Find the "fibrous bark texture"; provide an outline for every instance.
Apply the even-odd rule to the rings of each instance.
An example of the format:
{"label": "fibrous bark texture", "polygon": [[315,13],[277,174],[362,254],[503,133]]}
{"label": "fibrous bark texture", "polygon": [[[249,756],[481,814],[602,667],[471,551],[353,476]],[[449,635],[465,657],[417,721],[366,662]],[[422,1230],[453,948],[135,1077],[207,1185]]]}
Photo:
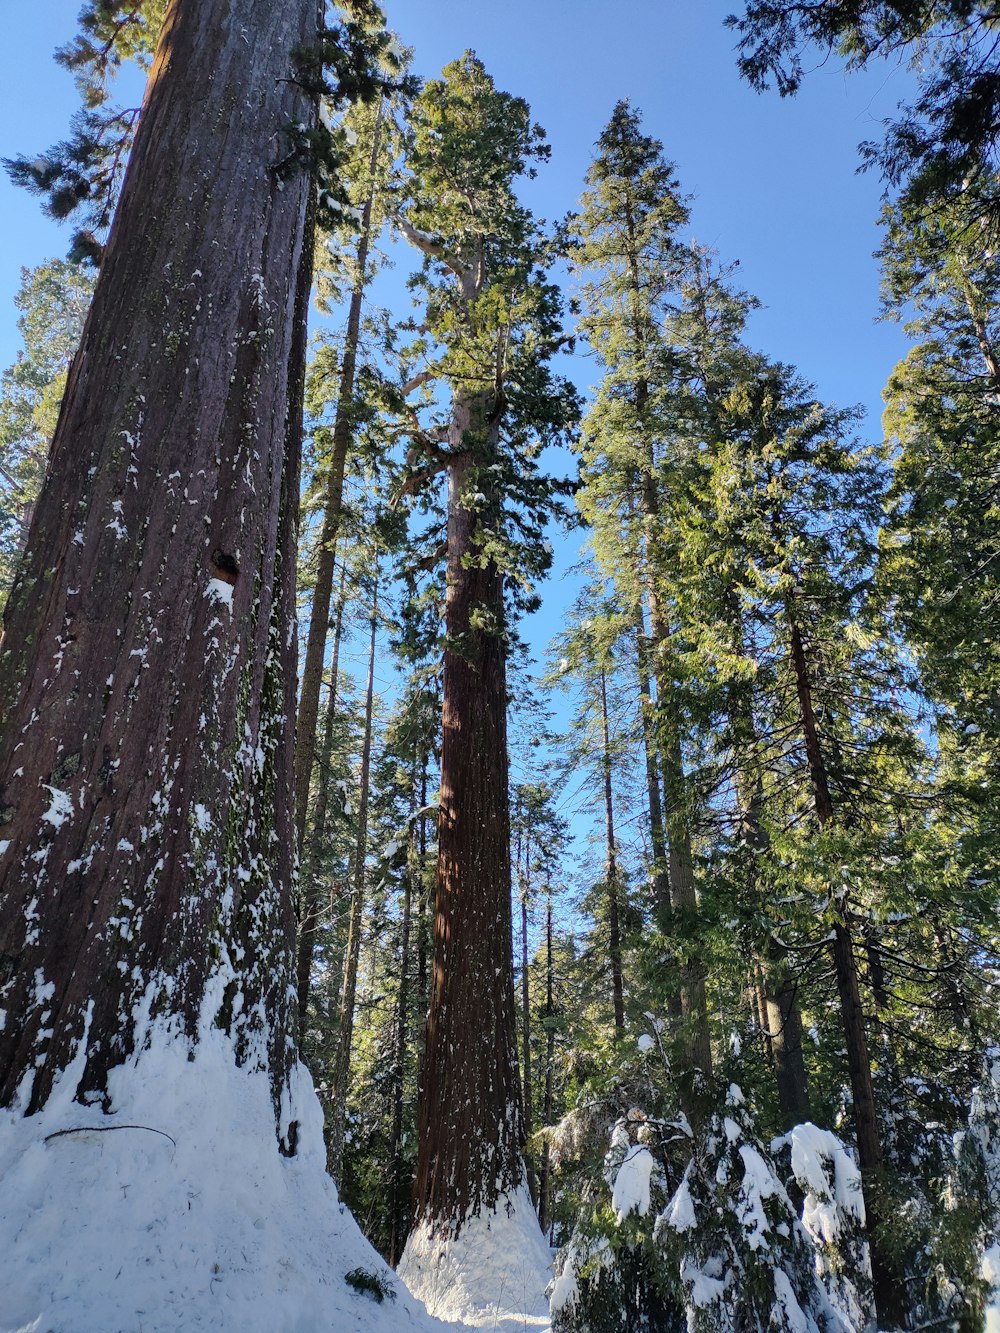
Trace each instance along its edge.
{"label": "fibrous bark texture", "polygon": [[466,1218],[491,1207],[524,1182],[523,1135],[517,1056],[513,973],[503,583],[497,564],[477,550],[477,512],[467,489],[471,441],[488,439],[486,404],[457,401],[451,429],[453,461],[449,469],[448,569],[446,612],[447,645],[444,662],[442,766],[433,975],[418,1125],[417,1216],[457,1232]]}
{"label": "fibrous bark texture", "polygon": [[293,127],[311,124],[314,108],[294,77],[293,54],[316,35],[317,0],[174,0],[168,9],[119,206],[79,352],[72,368],[24,561],[7,608],[0,669],[0,1103],[36,1111],[74,1055],[77,1098],[106,1101],[106,1074],[142,1041],[143,1024],[161,1019],[192,1038],[208,1022],[230,1032],[238,1061],[268,1068],[277,1105],[292,1053],[292,721],[294,714],[294,552],[305,311],[309,285],[308,169],[291,161]]}

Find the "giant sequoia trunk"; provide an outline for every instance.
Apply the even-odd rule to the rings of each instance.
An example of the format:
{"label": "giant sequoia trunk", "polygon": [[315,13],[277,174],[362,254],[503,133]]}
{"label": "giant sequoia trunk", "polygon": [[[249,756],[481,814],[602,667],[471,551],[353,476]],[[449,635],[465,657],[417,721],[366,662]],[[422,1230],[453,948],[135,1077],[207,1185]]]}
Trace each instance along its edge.
{"label": "giant sequoia trunk", "polygon": [[446,641],[443,680],[443,725],[433,972],[418,1123],[417,1217],[455,1235],[468,1218],[492,1207],[524,1183],[523,1136],[516,1040],[512,938],[503,580],[495,561],[481,555],[476,530],[484,507],[476,508],[467,479],[475,454],[480,462],[498,427],[489,418],[490,401],[476,398],[457,400],[450,432]]}
{"label": "giant sequoia trunk", "polygon": [[308,169],[275,170],[289,151],[288,126],[311,123],[315,109],[294,76],[292,54],[316,35],[317,0],[262,5],[253,0],[173,0],[168,9],[119,206],[79,351],[73,363],[24,561],[7,607],[0,672],[0,1103],[36,1112],[72,1059],[75,1097],[108,1104],[107,1078],[159,1019],[194,1040],[207,1022],[229,1034],[239,1062],[269,1071],[277,1107],[292,1052],[292,750],[296,493],[309,259],[307,232]]}

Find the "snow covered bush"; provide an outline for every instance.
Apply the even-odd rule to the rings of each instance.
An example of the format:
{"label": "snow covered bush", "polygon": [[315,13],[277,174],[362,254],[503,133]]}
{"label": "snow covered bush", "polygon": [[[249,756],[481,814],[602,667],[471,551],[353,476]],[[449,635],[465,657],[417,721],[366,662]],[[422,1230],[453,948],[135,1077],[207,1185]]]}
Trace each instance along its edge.
{"label": "snow covered bush", "polygon": [[550,1306],[555,1333],[672,1333],[681,1326],[682,1314],[676,1298],[676,1287],[653,1242],[653,1220],[668,1196],[668,1176],[672,1146],[687,1136],[682,1122],[653,1120],[634,1107],[614,1124],[603,1166],[581,1200],[574,1232],[557,1260],[557,1276],[550,1291]]}
{"label": "snow covered bush", "polygon": [[695,1143],[695,1150],[680,1185],[655,1223],[655,1244],[681,1278],[689,1333],[845,1333],[865,1325],[848,1323],[832,1305],[816,1267],[816,1251],[770,1155],[758,1140],[741,1089],[731,1084],[722,1113],[714,1115]]}
{"label": "snow covered bush", "polygon": [[839,1137],[808,1122],[794,1127],[770,1146],[778,1162],[784,1165],[802,1198],[801,1221],[814,1249],[815,1269],[832,1306],[848,1329],[874,1328],[869,1252],[865,1234],[865,1211],[860,1171]]}

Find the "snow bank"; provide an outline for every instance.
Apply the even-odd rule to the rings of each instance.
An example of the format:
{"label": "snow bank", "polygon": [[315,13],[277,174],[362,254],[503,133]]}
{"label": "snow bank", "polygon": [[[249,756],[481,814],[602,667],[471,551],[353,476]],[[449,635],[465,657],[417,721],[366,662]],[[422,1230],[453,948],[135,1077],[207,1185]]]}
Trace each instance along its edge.
{"label": "snow bank", "polygon": [[981,1266],[981,1277],[988,1283],[990,1288],[984,1313],[984,1333],[1000,1333],[1000,1244],[994,1243],[984,1253]]}
{"label": "snow bank", "polygon": [[466,1220],[457,1238],[443,1238],[423,1223],[410,1234],[397,1272],[411,1293],[437,1318],[508,1333],[549,1328],[549,1308],[544,1292],[551,1278],[551,1254],[543,1238],[527,1189],[523,1186],[513,1194],[501,1198],[496,1210]]}
{"label": "snow bank", "polygon": [[305,1069],[297,1068],[285,1117],[299,1122],[298,1154],[288,1160],[278,1153],[267,1077],[236,1066],[225,1034],[208,1028],[191,1061],[187,1043],[164,1033],[111,1077],[111,1114],[72,1101],[79,1071],[67,1070],[45,1110],[27,1119],[0,1112],[0,1333],[266,1333],[381,1333],[403,1329],[424,1333],[441,1329],[413,1300],[363,1237],[325,1172],[321,1109]]}

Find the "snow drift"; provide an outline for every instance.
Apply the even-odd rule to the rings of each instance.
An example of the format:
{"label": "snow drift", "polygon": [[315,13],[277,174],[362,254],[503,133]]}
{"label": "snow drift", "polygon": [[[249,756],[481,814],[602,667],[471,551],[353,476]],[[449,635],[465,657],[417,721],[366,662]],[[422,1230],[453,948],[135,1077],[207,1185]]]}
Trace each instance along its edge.
{"label": "snow drift", "polygon": [[289,1159],[279,1154],[267,1074],[236,1066],[228,1036],[208,1026],[195,1047],[165,1030],[153,1034],[149,1045],[110,1076],[111,1113],[73,1101],[79,1070],[67,1068],[44,1110],[27,1118],[0,1111],[0,1332],[7,1333],[281,1333],[379,1333],[404,1329],[425,1333],[438,1329],[366,1241],[325,1172],[321,1108],[306,1070],[297,1066],[282,1119],[299,1121],[298,1152]]}
{"label": "snow drift", "polygon": [[437,1318],[506,1333],[518,1333],[549,1328],[550,1320],[545,1290],[551,1278],[551,1254],[543,1238],[527,1189],[523,1185],[510,1196],[500,1198],[496,1209],[465,1220],[457,1237],[444,1237],[426,1222],[418,1225],[409,1237],[397,1271],[409,1290],[424,1304],[429,1313]]}

